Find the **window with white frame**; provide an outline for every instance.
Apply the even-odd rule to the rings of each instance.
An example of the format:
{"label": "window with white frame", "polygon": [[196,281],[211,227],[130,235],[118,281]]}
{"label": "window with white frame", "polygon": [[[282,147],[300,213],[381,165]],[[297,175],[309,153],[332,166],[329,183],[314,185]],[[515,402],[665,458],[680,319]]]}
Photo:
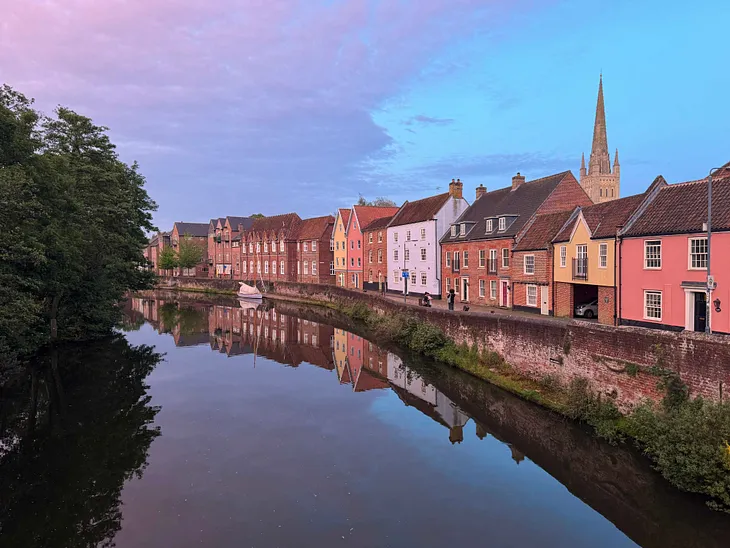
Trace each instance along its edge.
{"label": "window with white frame", "polygon": [[393,279],[395,283],[399,282],[399,275],[400,275],[398,270],[393,270]]}
{"label": "window with white frame", "polygon": [[382,232],[379,232],[378,235],[378,243],[382,243],[383,239]]}
{"label": "window with white frame", "polygon": [[497,269],[497,250],[495,249],[491,249],[489,250],[490,254],[490,258],[489,271],[493,273],[496,273]]}
{"label": "window with white frame", "polygon": [[331,239],[330,242],[330,251],[334,251],[335,249],[335,243],[334,239]]}
{"label": "window with white frame", "polygon": [[495,280],[490,280],[490,299],[492,300],[496,300],[497,296],[497,281]]}
{"label": "window with white frame", "polygon": [[398,233],[396,232],[394,232],[394,242],[397,243],[398,241]]}
{"label": "window with white frame", "polygon": [[253,253],[253,243],[249,243],[249,253]]}
{"label": "window with white frame", "polygon": [[361,249],[361,241],[359,238],[357,241],[357,245],[358,249]]}
{"label": "window with white frame", "polygon": [[260,242],[256,242],[256,252],[259,253],[261,249],[260,244]]}
{"label": "window with white frame", "polygon": [[421,248],[420,251],[421,261],[426,261],[427,257],[427,252],[426,248]]}
{"label": "window with white frame", "polygon": [[510,264],[510,252],[509,248],[502,248],[502,268],[504,269],[509,268]]}
{"label": "window with white frame", "polygon": [[271,250],[272,252],[276,252],[276,242],[277,241],[273,240],[271,242]]}
{"label": "window with white frame", "polygon": [[284,261],[281,261],[280,264],[280,274],[283,275],[285,274],[285,265]]}
{"label": "window with white frame", "polygon": [[378,249],[378,263],[382,263],[383,250],[382,249]]}
{"label": "window with white frame", "polygon": [[645,256],[645,269],[661,269],[662,264],[661,249],[661,240],[647,240],[644,242]]}
{"label": "window with white frame", "polygon": [[297,261],[297,275],[300,275],[301,271],[301,262],[299,261]]}
{"label": "window with white frame", "polygon": [[532,284],[528,285],[527,284],[526,301],[527,306],[537,306],[537,286]]}
{"label": "window with white frame", "polygon": [[360,257],[358,257],[357,260],[357,266],[360,267],[362,266],[362,262]]}
{"label": "window with white frame", "polygon": [[608,243],[599,243],[599,268],[607,268],[607,251]]}
{"label": "window with white frame", "polygon": [[451,266],[451,252],[446,252],[445,256],[446,266],[449,267]]}
{"label": "window with white frame", "polygon": [[506,229],[506,218],[504,217],[500,217],[498,221],[498,227],[499,231],[505,231]]}
{"label": "window with white frame", "polygon": [[393,250],[393,257],[394,261],[398,261],[399,259],[399,254],[397,249]]}
{"label": "window with white frame", "polygon": [[446,289],[446,293],[448,293],[450,289],[451,284],[451,280],[450,278],[446,278],[445,285]]}
{"label": "window with white frame", "polygon": [[468,251],[464,251],[463,254],[463,266],[464,268],[468,268],[469,264],[469,253]]}
{"label": "window with white frame", "polygon": [[371,268],[369,271],[368,280],[369,278],[369,283],[373,283],[373,272]]}
{"label": "window with white frame", "polygon": [[273,261],[272,264],[272,273],[275,274],[277,273],[277,261]]}
{"label": "window with white frame", "polygon": [[702,238],[689,238],[689,265],[690,269],[694,269],[707,270],[707,237]]}
{"label": "window with white frame", "polygon": [[256,266],[256,270],[259,275],[261,272],[261,262],[259,261],[257,261]]}
{"label": "window with white frame", "polygon": [[369,250],[368,253],[368,263],[371,264],[373,263],[373,250]]}
{"label": "window with white frame", "polygon": [[567,246],[562,245],[564,246],[560,246],[560,267],[564,269],[567,265]]}
{"label": "window with white frame", "polygon": [[311,264],[311,273],[312,275],[316,275],[317,273],[317,263],[314,261],[312,261]]}
{"label": "window with white frame", "polygon": [[309,273],[309,262],[307,261],[303,261],[303,274],[308,275]]}
{"label": "window with white frame", "polygon": [[266,261],[264,263],[264,272],[265,274],[269,274],[269,263],[270,262]]}
{"label": "window with white frame", "polygon": [[309,245],[308,241],[304,241],[303,244],[303,251],[306,252],[309,250]]}
{"label": "window with white frame", "polygon": [[486,287],[486,280],[480,278],[479,283],[479,297],[483,298],[485,297]]}
{"label": "window with white frame", "polygon": [[335,267],[333,262],[331,262],[330,265],[330,274],[332,277],[335,273]]}
{"label": "window with white frame", "polygon": [[425,240],[426,238],[426,230],[425,228],[421,228],[420,230],[420,234],[421,240]]}
{"label": "window with white frame", "polygon": [[247,272],[247,264],[245,260],[242,265],[242,270],[245,275]]}
{"label": "window with white frame", "polygon": [[268,251],[268,242],[264,242],[263,246],[263,250],[266,254]]}
{"label": "window with white frame", "polygon": [[459,229],[459,234],[460,236],[464,236],[466,233],[466,225],[465,223],[461,223]]}
{"label": "window with white frame", "polygon": [[373,234],[371,231],[368,235],[368,243],[372,244],[373,242]]}
{"label": "window with white frame", "polygon": [[524,267],[523,272],[527,275],[533,275],[535,272],[535,255],[524,255]]}
{"label": "window with white frame", "polygon": [[284,250],[284,242],[282,238],[279,243],[279,248],[280,252],[283,252]]}
{"label": "window with white frame", "polygon": [[415,286],[416,284],[416,278],[417,276],[415,271],[411,271],[410,274],[410,281],[411,285]]}
{"label": "window with white frame", "polygon": [[426,286],[427,284],[427,274],[426,272],[422,272],[421,275],[421,284],[422,286]]}
{"label": "window with white frame", "polygon": [[486,232],[488,233],[493,231],[493,220],[491,219],[487,219],[486,222]]}
{"label": "window with white frame", "polygon": [[479,253],[479,268],[484,268],[486,265],[486,250],[480,250]]}
{"label": "window with white frame", "polygon": [[408,230],[406,232],[406,241],[410,241],[411,239],[411,232],[412,231]]}
{"label": "window with white frame", "polygon": [[317,243],[314,239],[311,243],[311,249],[312,251],[316,251],[317,249]]}
{"label": "window with white frame", "polygon": [[455,237],[456,235],[456,225],[452,225],[450,229],[450,233],[451,237]]}
{"label": "window with white frame", "polygon": [[410,259],[410,251],[407,247],[405,250],[404,248],[404,259],[405,261],[409,261]]}
{"label": "window with white frame", "polygon": [[662,292],[649,290],[650,291],[644,291],[644,318],[651,320],[662,320]]}

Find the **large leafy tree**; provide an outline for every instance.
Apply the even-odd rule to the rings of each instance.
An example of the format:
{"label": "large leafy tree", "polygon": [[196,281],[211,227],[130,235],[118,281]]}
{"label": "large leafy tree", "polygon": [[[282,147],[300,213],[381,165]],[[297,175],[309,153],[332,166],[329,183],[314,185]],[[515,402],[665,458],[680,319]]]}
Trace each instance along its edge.
{"label": "large leafy tree", "polygon": [[168,246],[162,248],[162,250],[159,255],[158,260],[158,267],[163,270],[170,270],[178,267],[178,262],[177,255],[172,247]]}
{"label": "large leafy tree", "polygon": [[361,206],[391,207],[397,207],[396,203],[388,198],[382,197],[378,197],[373,200],[367,200],[363,195],[359,195],[359,198],[356,205]]}
{"label": "large leafy tree", "polygon": [[199,243],[192,239],[189,235],[185,235],[178,243],[177,258],[178,266],[182,269],[194,269],[203,259],[203,248]]}

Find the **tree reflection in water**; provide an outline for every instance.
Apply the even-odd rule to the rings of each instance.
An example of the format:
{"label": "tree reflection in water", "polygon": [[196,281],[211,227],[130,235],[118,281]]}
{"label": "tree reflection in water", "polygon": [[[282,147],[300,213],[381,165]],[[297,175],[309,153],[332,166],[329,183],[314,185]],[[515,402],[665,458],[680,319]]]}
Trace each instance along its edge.
{"label": "tree reflection in water", "polygon": [[125,482],[134,476],[140,477],[146,465],[150,444],[161,432],[152,425],[159,408],[150,405],[145,379],[162,358],[149,346],[131,347],[122,335],[94,343],[64,347],[40,358],[33,366],[0,389],[0,491],[2,498],[0,509],[0,546],[49,547],[112,546],[115,533],[121,529],[120,495]]}

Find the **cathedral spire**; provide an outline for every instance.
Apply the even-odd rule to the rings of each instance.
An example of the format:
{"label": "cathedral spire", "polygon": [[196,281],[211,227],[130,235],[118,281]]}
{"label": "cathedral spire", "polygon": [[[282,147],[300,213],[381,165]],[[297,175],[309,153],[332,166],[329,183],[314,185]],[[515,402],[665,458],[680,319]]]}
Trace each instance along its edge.
{"label": "cathedral spire", "polygon": [[611,173],[610,160],[608,149],[604,99],[602,80],[602,73],[599,79],[599,86],[594,128],[593,140],[591,154],[589,164],[589,173],[600,173],[607,174]]}

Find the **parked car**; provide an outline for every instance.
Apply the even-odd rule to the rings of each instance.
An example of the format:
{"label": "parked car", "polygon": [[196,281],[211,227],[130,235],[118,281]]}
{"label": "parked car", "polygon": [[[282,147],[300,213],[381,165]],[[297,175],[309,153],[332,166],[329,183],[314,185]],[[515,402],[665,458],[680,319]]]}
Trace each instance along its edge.
{"label": "parked car", "polygon": [[579,305],[575,307],[575,316],[578,316],[590,319],[598,316],[598,303],[597,298],[589,302]]}

